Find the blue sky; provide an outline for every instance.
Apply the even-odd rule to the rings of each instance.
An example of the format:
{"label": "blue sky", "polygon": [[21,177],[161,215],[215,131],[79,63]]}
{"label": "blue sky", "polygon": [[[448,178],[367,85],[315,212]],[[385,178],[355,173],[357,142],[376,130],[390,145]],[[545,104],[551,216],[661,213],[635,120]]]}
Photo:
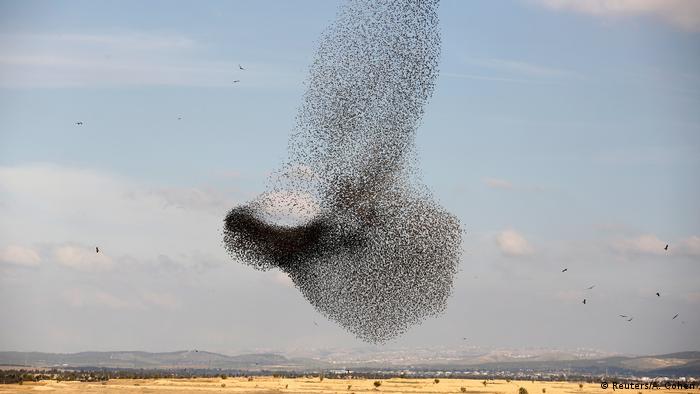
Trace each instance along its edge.
{"label": "blue sky", "polygon": [[[320,1],[173,2],[1,1],[0,6],[0,217],[0,306],[14,317],[0,328],[0,349],[72,351],[103,349],[171,350],[195,347],[227,352],[254,349],[285,351],[311,346],[352,347],[363,344],[317,314],[277,272],[260,273],[229,260],[220,244],[221,221],[226,210],[263,192],[267,175],[281,164],[318,38],[342,2]],[[622,2],[558,0],[443,2],[440,9],[442,36],[441,74],[416,140],[424,179],[439,200],[462,220],[468,232],[463,261],[447,313],[420,326],[387,346],[452,346],[468,335],[476,346],[590,348],[631,353],[647,353],[697,349],[700,297],[700,183],[700,8],[691,0]],[[619,324],[617,313],[636,314],[635,326]],[[88,253],[96,243],[105,251],[99,256]],[[163,321],[175,328],[164,335],[159,327]],[[523,322],[522,330],[512,331],[513,318]],[[285,329],[273,327],[280,317],[289,323]],[[596,283],[594,295],[581,290]],[[684,323],[668,319],[680,312]],[[591,300],[584,310],[580,302],[585,296]],[[671,243],[669,253],[658,249]]]}

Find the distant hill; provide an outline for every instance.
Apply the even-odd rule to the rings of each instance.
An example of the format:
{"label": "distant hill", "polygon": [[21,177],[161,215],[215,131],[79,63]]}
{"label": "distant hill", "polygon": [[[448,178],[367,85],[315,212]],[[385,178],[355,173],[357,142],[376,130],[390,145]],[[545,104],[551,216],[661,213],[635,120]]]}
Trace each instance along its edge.
{"label": "distant hill", "polygon": [[94,367],[119,368],[168,369],[199,368],[240,369],[249,370],[262,369],[273,370],[277,369],[286,370],[318,368],[327,367],[326,363],[317,360],[300,358],[289,358],[276,354],[248,354],[232,356],[197,350],[156,353],[137,351],[94,352],[85,352],[65,354],[59,353],[19,352],[0,352],[0,365],[9,365],[41,367]]}
{"label": "distant hill", "polygon": [[428,371],[433,370],[507,372],[511,373],[526,372],[560,373],[590,375],[599,375],[674,376],[700,376],[700,352],[696,351],[650,356],[629,357],[575,358],[566,359],[567,354],[558,352],[518,355],[485,353],[447,359],[425,358],[420,362],[420,358],[408,361],[404,358],[342,361],[337,358],[330,362],[313,358],[289,358],[275,353],[249,354],[231,356],[199,350],[156,353],[138,351],[86,352],[68,354],[29,352],[0,352],[0,365],[26,366],[30,367],[85,368],[89,367],[104,368],[181,369],[216,369],[258,371],[301,371],[338,369],[343,370],[347,368],[359,371],[406,369]]}
{"label": "distant hill", "polygon": [[[626,374],[662,376],[700,376],[700,352],[694,351],[651,356],[627,357],[620,356],[592,359],[572,359],[568,360],[556,359],[543,359],[540,355],[535,359],[525,359],[494,362],[474,362],[474,360],[454,361],[448,362],[450,369],[473,369],[493,371],[539,371],[543,372],[566,371],[571,373],[598,374]],[[445,364],[425,364],[417,367],[426,369],[445,368]]]}

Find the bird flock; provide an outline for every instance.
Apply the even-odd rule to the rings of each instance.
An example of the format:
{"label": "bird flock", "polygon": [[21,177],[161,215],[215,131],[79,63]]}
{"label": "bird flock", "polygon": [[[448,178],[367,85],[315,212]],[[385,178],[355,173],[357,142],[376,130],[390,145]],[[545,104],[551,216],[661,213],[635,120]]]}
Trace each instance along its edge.
{"label": "bird flock", "polygon": [[[224,219],[223,244],[232,258],[259,270],[278,269],[287,274],[306,299],[322,314],[367,342],[380,343],[396,337],[427,317],[437,315],[445,309],[459,262],[463,232],[457,218],[438,205],[427,188],[420,181],[414,144],[415,135],[437,77],[440,42],[437,13],[438,0],[407,1],[360,0],[344,5],[334,23],[324,33],[311,68],[308,83],[289,143],[289,160],[270,178],[268,191],[253,201],[230,210]],[[300,213],[305,219],[292,225],[278,220],[271,212],[280,207]],[[630,322],[635,318],[621,313],[619,317]],[[84,127],[84,121],[76,121],[75,126]],[[595,284],[583,289],[592,292]],[[589,305],[588,297],[582,300],[583,305]],[[247,70],[239,63],[238,71]],[[97,245],[94,253],[102,253]]]}
{"label": "bird flock", "polygon": [[[223,243],[232,258],[260,270],[278,269],[287,274],[306,299],[322,314],[365,341],[377,344],[395,337],[426,318],[441,313],[446,306],[460,258],[462,230],[456,217],[440,207],[420,180],[414,148],[415,133],[437,78],[440,47],[436,0],[409,1],[361,0],[347,3],[321,38],[289,144],[289,159],[269,181],[268,191],[249,203],[234,208],[225,216]],[[284,209],[302,214],[303,219],[278,218],[276,213]]]}
{"label": "bird flock", "polygon": [[[635,318],[624,314],[620,314],[618,317],[626,319],[629,323],[630,322]],[[586,305],[588,301],[586,297],[582,300],[582,304]],[[592,290],[595,286],[596,285],[592,285],[588,287],[584,290]],[[679,314],[675,314],[670,320],[674,320],[679,317]],[[666,244],[664,248],[665,251],[668,251],[670,245]],[[661,296],[660,292],[656,291],[655,295],[660,298]],[[564,273],[568,271],[568,268],[564,268],[561,272]],[[685,321],[681,323],[685,324]]]}

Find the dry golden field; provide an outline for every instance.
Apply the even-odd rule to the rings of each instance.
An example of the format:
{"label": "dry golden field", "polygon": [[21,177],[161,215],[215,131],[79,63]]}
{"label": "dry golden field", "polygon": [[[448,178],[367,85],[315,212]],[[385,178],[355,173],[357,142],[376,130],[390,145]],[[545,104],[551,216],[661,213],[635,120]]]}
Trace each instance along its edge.
{"label": "dry golden field", "polygon": [[[341,394],[358,393],[459,393],[464,392],[474,394],[518,394],[519,387],[523,387],[531,394],[613,394],[612,386],[605,391],[597,384],[584,384],[581,389],[578,383],[556,382],[507,381],[497,380],[488,382],[486,386],[479,380],[451,379],[442,379],[436,384],[433,379],[396,378],[381,380],[381,385],[375,390],[374,380],[366,379],[353,379],[349,380],[337,379],[299,378],[293,379],[266,377],[256,377],[251,381],[245,378],[151,379],[136,380],[128,379],[114,379],[104,383],[59,382],[53,381],[7,385],[0,385],[0,393],[33,393],[44,392],[67,393],[226,393],[309,393],[326,394],[337,393]],[[660,394],[699,393],[699,389],[679,390],[669,390],[662,388],[654,390],[617,390],[613,392],[620,394],[626,393],[635,394],[655,391]]]}

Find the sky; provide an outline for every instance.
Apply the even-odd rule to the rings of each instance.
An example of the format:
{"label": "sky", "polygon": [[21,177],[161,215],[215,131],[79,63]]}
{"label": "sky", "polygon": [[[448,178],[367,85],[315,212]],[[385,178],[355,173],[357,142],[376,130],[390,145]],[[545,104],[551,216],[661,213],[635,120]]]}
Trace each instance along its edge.
{"label": "sky", "polygon": [[[195,348],[232,354],[256,350],[292,354],[299,349],[364,348],[368,346],[319,314],[279,271],[260,272],[230,259],[221,244],[223,217],[230,208],[250,200],[265,190],[267,176],[281,166],[319,36],[332,21],[341,2],[331,1],[66,1],[0,1],[0,219],[0,350],[61,352],[116,350],[170,351]],[[461,262],[447,310],[377,349],[443,347],[593,349],[626,354],[654,354],[700,349],[700,181],[700,2],[689,0],[516,0],[497,2],[443,0],[439,10],[442,39],[441,73],[416,138],[422,177],[438,201],[459,218],[466,230]],[[635,316],[629,323],[620,314]]]}

